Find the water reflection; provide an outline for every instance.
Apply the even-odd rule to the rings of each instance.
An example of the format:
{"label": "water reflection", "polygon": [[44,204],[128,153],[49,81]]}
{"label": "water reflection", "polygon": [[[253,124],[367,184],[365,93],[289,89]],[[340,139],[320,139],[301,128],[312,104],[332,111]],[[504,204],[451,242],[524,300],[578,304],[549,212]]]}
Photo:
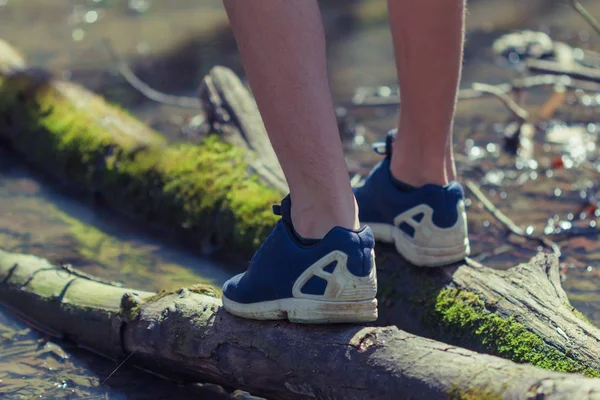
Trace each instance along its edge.
{"label": "water reflection", "polygon": [[[90,204],[69,198],[41,183],[9,153],[0,147],[0,249],[38,255],[59,264],[65,263],[107,280],[122,282],[129,286],[149,290],[187,286],[199,283],[208,283],[219,287],[232,274],[217,265],[158,240],[105,212],[94,211]],[[210,398],[225,398],[197,385],[180,387],[170,383],[149,379],[147,374],[126,367],[121,369],[104,385],[99,384],[114,370],[118,363],[102,359],[67,342],[57,341],[28,327],[0,308],[0,397],[6,398],[89,399],[186,399],[203,393]]]}
{"label": "water reflection", "polygon": [[119,365],[118,362],[105,359],[79,348],[68,342],[49,338],[28,327],[0,309],[0,396],[4,399],[81,399],[115,400],[138,399],[183,400],[193,398],[200,398],[210,400],[221,400],[230,398],[220,389],[210,385],[181,385],[159,379],[151,379],[147,372],[132,368],[126,364],[119,367],[116,373],[112,374]]}

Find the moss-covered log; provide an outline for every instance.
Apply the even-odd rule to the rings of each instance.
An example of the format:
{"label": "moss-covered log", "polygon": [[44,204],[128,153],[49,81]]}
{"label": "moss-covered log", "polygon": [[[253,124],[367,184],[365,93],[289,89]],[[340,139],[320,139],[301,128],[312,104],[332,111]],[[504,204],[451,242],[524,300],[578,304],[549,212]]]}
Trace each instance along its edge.
{"label": "moss-covered log", "polygon": [[[275,221],[270,209],[282,197],[281,186],[273,183],[281,178],[272,161],[272,152],[265,149],[266,138],[254,105],[245,89],[223,70],[215,70],[205,80],[200,98],[209,122],[218,134],[208,135],[200,144],[171,144],[124,112],[77,85],[54,79],[42,71],[27,69],[24,60],[9,46],[0,41],[0,137],[31,163],[54,177],[102,200],[118,212],[124,211],[137,219],[181,231],[193,246],[208,248],[215,244],[244,257],[248,256],[269,232]],[[560,285],[556,260],[549,256],[541,256],[530,263],[507,272],[495,271],[472,262],[435,270],[413,268],[385,247],[378,247],[377,254],[380,289],[380,324],[393,324],[408,331],[472,349],[550,369],[598,376],[600,363],[595,355],[600,353],[600,331],[580,317],[573,309]]]}
{"label": "moss-covered log", "polygon": [[560,282],[559,264],[556,255],[540,254],[529,262],[504,271],[488,268],[471,260],[464,263],[435,270],[424,270],[410,266],[398,256],[388,251],[380,251],[378,275],[380,284],[380,320],[381,324],[393,323],[411,332],[477,351],[501,356],[517,362],[526,362],[540,367],[558,371],[583,373],[589,376],[600,376],[600,342],[600,330],[589,322],[584,316],[572,307]]}
{"label": "moss-covered log", "polygon": [[190,380],[210,381],[227,386],[235,386],[270,398],[297,399],[340,399],[445,398],[464,399],[554,399],[593,398],[600,395],[600,380],[548,371],[455,347],[409,334],[392,327],[364,327],[345,325],[314,327],[281,322],[273,323],[239,319],[223,311],[218,298],[203,294],[206,289],[198,287],[156,294],[115,287],[73,275],[37,257],[0,252],[0,302],[49,331],[61,332],[66,337],[112,358],[132,355],[129,361],[164,374]]}
{"label": "moss-covered log", "polygon": [[270,207],[281,199],[280,191],[263,184],[258,174],[251,172],[247,151],[223,140],[224,136],[209,135],[199,144],[169,144],[163,137],[115,106],[107,104],[102,98],[70,82],[53,79],[50,74],[40,70],[24,69],[25,61],[9,46],[0,40],[0,137],[39,169],[75,189],[96,196],[115,210],[162,227],[169,227],[183,233],[181,237],[194,239],[191,244],[206,249],[224,246],[248,256],[269,232],[275,220]]}

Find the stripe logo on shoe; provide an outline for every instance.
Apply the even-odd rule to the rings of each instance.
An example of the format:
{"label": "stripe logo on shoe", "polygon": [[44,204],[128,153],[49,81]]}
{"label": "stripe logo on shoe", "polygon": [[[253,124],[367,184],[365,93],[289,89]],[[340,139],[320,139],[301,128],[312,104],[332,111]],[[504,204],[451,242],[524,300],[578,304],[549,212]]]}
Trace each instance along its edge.
{"label": "stripe logo on shoe", "polygon": [[423,222],[426,221],[432,221],[433,209],[425,204],[420,205],[412,208],[396,216],[394,220],[394,224],[405,233],[413,239],[417,230],[426,237],[430,237],[431,232]]}
{"label": "stripe logo on shoe", "polygon": [[358,300],[365,300],[375,298],[377,287],[374,250],[371,250],[373,263],[369,276],[359,277],[351,273],[347,267],[348,255],[341,251],[335,250],[320,259],[304,271],[296,281],[292,289],[293,298],[299,298],[321,300],[353,301]]}

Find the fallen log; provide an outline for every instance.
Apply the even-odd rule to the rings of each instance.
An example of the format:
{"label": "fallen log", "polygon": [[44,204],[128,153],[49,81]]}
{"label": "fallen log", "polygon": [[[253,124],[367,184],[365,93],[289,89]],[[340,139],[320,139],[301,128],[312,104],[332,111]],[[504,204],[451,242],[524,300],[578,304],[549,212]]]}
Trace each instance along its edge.
{"label": "fallen log", "polygon": [[[86,193],[105,203],[116,211],[157,226],[174,228],[192,246],[207,252],[227,246],[248,257],[270,231],[275,221],[270,207],[281,199],[282,184],[274,190],[277,170],[267,158],[254,155],[253,148],[265,148],[251,134],[247,126],[237,130],[231,114],[248,106],[241,97],[236,105],[219,99],[217,90],[206,104],[214,104],[214,108],[206,111],[208,115],[219,116],[215,123],[230,122],[227,135],[209,135],[199,144],[183,143],[169,144],[166,139],[126,113],[76,84],[53,78],[51,73],[27,67],[25,61],[5,42],[0,41],[0,139],[4,140],[30,163],[75,191]],[[217,68],[205,81],[222,83],[233,93],[243,93],[235,87],[243,87],[238,80],[231,79],[232,71]],[[252,167],[260,171],[275,171],[266,180],[269,185],[263,183],[263,176],[253,172]],[[239,145],[248,142],[247,150]]]}
{"label": "fallen log", "polygon": [[394,327],[326,326],[305,326],[282,322],[273,323],[239,319],[223,311],[220,300],[211,294],[211,289],[200,286],[155,294],[112,286],[72,274],[36,257],[0,251],[0,301],[11,310],[27,316],[30,321],[47,331],[61,332],[63,336],[110,358],[120,358],[130,355],[129,361],[158,372],[190,381],[201,380],[239,388],[275,399],[362,399],[421,398],[551,399],[594,398],[600,395],[600,380],[553,372],[452,346],[406,333]]}
{"label": "fallen log", "polygon": [[591,376],[600,376],[600,342],[600,329],[594,326],[580,313],[572,307],[560,283],[559,263],[556,255],[540,254],[528,262],[505,271],[488,268],[470,259],[463,264],[425,271],[411,266],[392,252],[380,252],[378,271],[380,290],[378,298],[381,303],[379,324],[394,324],[413,333],[425,336],[480,352],[497,355],[518,362],[526,362],[543,368],[568,372],[579,372]]}
{"label": "fallen log", "polygon": [[[202,112],[216,133],[208,135],[199,144],[172,144],[134,119],[78,85],[52,78],[49,73],[29,68],[15,50],[0,40],[0,137],[32,164],[53,177],[101,200],[117,212],[124,212],[135,219],[176,230],[196,249],[221,248],[245,258],[252,253],[272,228],[276,220],[269,210],[283,195],[281,171],[276,167],[262,126],[256,127],[260,119],[247,91],[231,71],[218,67],[205,79],[201,93]],[[600,331],[575,312],[560,285],[557,260],[551,256],[541,256],[510,271],[494,271],[471,261],[437,270],[425,270],[412,267],[384,245],[377,248],[379,283],[380,325],[392,324],[411,332],[468,348],[549,369],[599,376],[600,362],[595,355],[600,354]]]}

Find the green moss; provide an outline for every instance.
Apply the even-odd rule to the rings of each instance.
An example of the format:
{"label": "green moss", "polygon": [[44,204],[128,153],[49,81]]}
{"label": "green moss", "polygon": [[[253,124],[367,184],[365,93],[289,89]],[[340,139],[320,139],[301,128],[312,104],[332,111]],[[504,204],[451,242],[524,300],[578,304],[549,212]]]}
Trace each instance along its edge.
{"label": "green moss", "polygon": [[569,303],[565,303],[565,307],[566,305],[573,313],[576,316],[587,323],[591,325],[593,325],[593,324],[589,319],[588,317],[587,317],[582,313],[570,304]]}
{"label": "green moss", "polygon": [[204,284],[197,284],[189,287],[172,290],[162,290],[149,297],[143,298],[143,299],[132,293],[126,293],[121,300],[121,312],[124,317],[131,321],[136,319],[139,314],[142,305],[155,302],[167,296],[175,294],[186,295],[184,294],[190,292],[217,298],[221,297],[218,289],[213,286]]}
{"label": "green moss", "polygon": [[277,221],[270,211],[272,205],[280,201],[281,194],[261,183],[256,176],[249,173],[243,150],[221,141],[218,135],[209,135],[199,144],[183,144],[169,145],[163,137],[149,129],[121,110],[71,84],[35,85],[30,77],[0,79],[0,135],[33,164],[84,192],[98,195],[114,208],[142,220],[185,231],[185,237],[193,237],[195,246],[214,239],[243,256],[251,254],[264,239]]}
{"label": "green moss", "polygon": [[219,290],[213,286],[202,284],[199,284],[188,287],[187,289],[191,292],[208,296],[216,298],[220,298],[221,294]]}
{"label": "green moss", "polygon": [[155,302],[167,296],[177,292],[177,290],[161,290],[153,295],[142,299],[135,295],[131,293],[127,293],[122,297],[121,302],[121,314],[127,319],[131,321],[135,320],[138,316],[140,311],[143,304]]}
{"label": "green moss", "polygon": [[482,388],[472,388],[464,390],[457,386],[453,386],[447,393],[449,399],[452,400],[500,400],[503,398],[501,393],[498,393],[490,390],[486,390]]}
{"label": "green moss", "polygon": [[512,317],[505,319],[494,313],[487,310],[483,301],[473,293],[456,289],[444,289],[438,293],[434,300],[427,318],[438,323],[448,337],[452,337],[455,344],[473,348],[475,343],[483,348],[486,352],[506,358],[516,362],[527,363],[543,368],[556,371],[581,373],[591,377],[596,377],[600,376],[599,372],[588,367],[555,348],[545,343],[543,339],[527,329],[525,325],[517,321]]}
{"label": "green moss", "polygon": [[132,321],[134,320],[139,316],[140,308],[143,302],[138,296],[132,293],[126,293],[122,296],[120,305],[121,309],[121,315],[127,320]]}
{"label": "green moss", "polygon": [[142,303],[152,303],[157,301],[169,295],[173,294],[177,292],[177,290],[161,290],[153,295],[144,299]]}

